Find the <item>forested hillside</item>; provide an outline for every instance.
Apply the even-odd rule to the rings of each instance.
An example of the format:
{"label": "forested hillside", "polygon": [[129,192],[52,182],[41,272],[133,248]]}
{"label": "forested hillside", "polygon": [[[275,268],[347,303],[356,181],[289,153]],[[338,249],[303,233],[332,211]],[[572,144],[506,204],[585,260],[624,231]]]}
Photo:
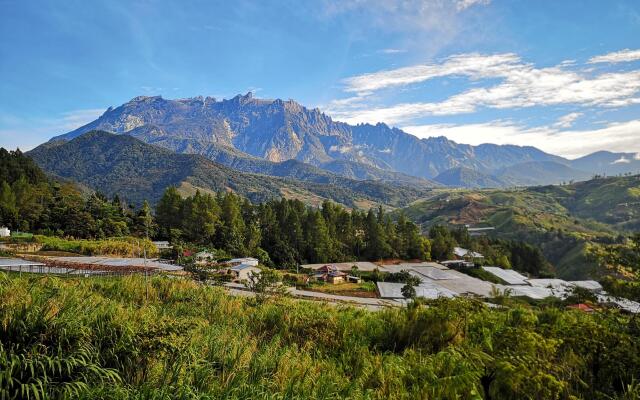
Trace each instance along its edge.
{"label": "forested hillside", "polygon": [[90,194],[69,183],[62,183],[49,179],[32,160],[18,151],[12,153],[0,148],[0,226],[8,226],[11,230],[81,238],[101,238],[123,236],[133,234],[144,235],[145,225],[152,216],[152,209],[145,203],[139,208],[133,208],[122,201],[116,196],[112,199],[108,199],[99,193]]}
{"label": "forested hillside", "polygon": [[[308,181],[278,178],[257,174],[244,173],[213,162],[201,156],[190,154],[178,154],[163,148],[147,144],[127,135],[116,135],[105,132],[94,131],[65,143],[47,143],[28,153],[46,172],[77,182],[104,193],[110,197],[117,194],[128,201],[140,205],[144,199],[155,203],[169,185],[178,187],[186,194],[193,194],[197,188],[208,192],[232,191],[255,201],[283,197],[300,199],[310,204],[320,204],[325,198],[352,207],[363,206],[367,208],[380,204],[395,206],[404,205],[428,193],[429,189],[386,184],[381,182],[354,180],[333,175],[327,172],[320,174],[311,171],[315,178]],[[302,175],[307,173],[301,168],[298,172]]]}
{"label": "forested hillside", "polygon": [[425,230],[436,224],[487,226],[496,227],[489,234],[496,237],[520,240],[542,247],[545,255],[554,265],[559,275],[568,278],[581,278],[597,273],[597,264],[590,254],[590,248],[599,244],[624,243],[627,235],[639,229],[638,221],[640,217],[640,176],[600,178],[568,185],[537,187],[515,190],[491,190],[443,192],[428,200],[415,203],[402,211]]}

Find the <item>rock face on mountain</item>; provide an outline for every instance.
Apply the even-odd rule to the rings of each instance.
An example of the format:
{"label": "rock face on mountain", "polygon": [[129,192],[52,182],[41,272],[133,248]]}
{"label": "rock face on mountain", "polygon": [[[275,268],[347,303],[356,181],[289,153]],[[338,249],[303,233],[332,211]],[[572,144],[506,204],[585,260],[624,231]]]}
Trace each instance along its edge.
{"label": "rock face on mountain", "polygon": [[76,182],[110,196],[117,194],[122,198],[134,203],[140,203],[144,200],[157,201],[168,186],[175,186],[186,192],[199,190],[216,192],[234,191],[254,201],[261,201],[273,198],[297,198],[307,203],[316,205],[327,199],[352,207],[367,207],[377,205],[400,206],[427,195],[430,189],[387,184],[380,182],[355,180],[342,177],[293,160],[278,164],[262,160],[274,175],[296,175],[291,179],[241,172],[214,162],[200,155],[176,153],[161,147],[150,145],[128,135],[117,135],[102,131],[91,131],[72,140],[46,143],[27,153],[45,171],[55,176]]}
{"label": "rock face on mountain", "polygon": [[[592,169],[578,168],[568,160],[541,151],[532,147],[485,144],[478,146],[459,144],[442,137],[420,139],[401,130],[381,123],[352,125],[335,121],[317,109],[308,109],[293,101],[257,99],[250,93],[219,101],[209,96],[175,100],[140,96],[116,108],[109,108],[99,119],[53,140],[68,140],[92,130],[101,130],[130,135],[150,144],[155,144],[180,153],[199,154],[229,166],[234,162],[239,165],[251,164],[248,170],[269,174],[274,165],[262,164],[266,169],[262,172],[259,159],[277,163],[290,160],[296,160],[354,179],[393,180],[411,184],[412,177],[431,179],[446,171],[457,168],[468,168],[485,175],[507,174],[511,166],[524,163],[554,163],[593,173]],[[513,184],[525,184],[516,179]],[[590,165],[587,160],[579,166]]]}

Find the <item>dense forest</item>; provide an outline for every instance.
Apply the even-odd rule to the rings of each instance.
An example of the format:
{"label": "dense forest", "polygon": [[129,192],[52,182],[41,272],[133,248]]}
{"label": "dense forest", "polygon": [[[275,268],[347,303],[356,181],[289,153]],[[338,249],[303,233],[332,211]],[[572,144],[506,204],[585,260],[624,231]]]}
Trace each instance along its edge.
{"label": "dense forest", "polygon": [[44,235],[82,239],[103,239],[113,237],[132,236],[168,239],[181,248],[218,250],[226,256],[256,256],[266,265],[279,268],[295,268],[298,264],[364,260],[396,259],[440,260],[452,258],[454,246],[462,246],[485,254],[486,262],[539,275],[551,272],[551,268],[538,249],[523,242],[470,237],[465,228],[434,226],[426,235],[401,213],[391,216],[381,207],[367,211],[348,209],[326,200],[320,207],[310,207],[298,200],[279,199],[255,205],[245,198],[230,192],[214,194],[196,192],[193,196],[182,197],[174,187],[167,188],[153,212],[147,201],[138,209],[126,205],[118,196],[108,199],[99,193],[82,192],[76,185],[51,180],[27,157],[18,151],[10,152],[2,150],[0,154],[1,173],[0,178],[0,223],[14,230],[27,231]]}
{"label": "dense forest", "polygon": [[31,232],[54,236],[63,236],[79,238],[101,238],[133,235],[144,235],[152,215],[151,207],[146,202],[138,209],[128,206],[116,196],[111,201],[99,193],[89,193],[81,191],[75,184],[58,182],[49,179],[31,159],[22,154],[19,150],[10,152],[0,148],[0,224],[8,227],[15,231]]}

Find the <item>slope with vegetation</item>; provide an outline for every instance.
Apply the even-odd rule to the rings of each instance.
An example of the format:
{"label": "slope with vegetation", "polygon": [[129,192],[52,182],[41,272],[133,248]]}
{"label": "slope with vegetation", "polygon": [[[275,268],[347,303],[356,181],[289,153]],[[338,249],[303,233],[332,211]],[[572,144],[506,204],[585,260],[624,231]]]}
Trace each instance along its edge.
{"label": "slope with vegetation", "polygon": [[240,399],[268,398],[333,399],[339,398],[396,399],[551,399],[578,398],[601,399],[632,399],[640,396],[640,344],[637,320],[610,310],[591,314],[551,306],[539,310],[518,304],[493,310],[473,300],[442,300],[425,307],[415,303],[408,308],[371,312],[285,299],[257,299],[227,296],[221,289],[200,286],[190,281],[157,277],[147,283],[143,277],[75,279],[20,277],[0,272],[0,398],[85,398],[89,399],[190,398]]}
{"label": "slope with vegetation", "polygon": [[487,226],[496,227],[488,234],[501,238],[521,240],[541,247],[546,257],[554,264],[559,275],[566,278],[582,278],[597,272],[596,263],[590,255],[593,246],[624,241],[625,234],[637,230],[640,216],[640,176],[601,178],[567,185],[538,187],[514,190],[490,190],[443,192],[427,200],[415,203],[402,211],[425,229],[436,224]]}
{"label": "slope with vegetation", "polygon": [[[163,148],[146,144],[128,135],[116,135],[105,132],[93,131],[68,142],[47,143],[28,153],[45,171],[54,175],[75,181],[111,196],[118,194],[128,201],[138,204],[146,199],[154,203],[159,199],[165,189],[170,186],[182,187],[186,192],[195,192],[194,187],[210,192],[233,191],[257,202],[284,196],[303,199],[311,203],[319,203],[326,198],[352,207],[361,202],[374,205],[379,204],[397,206],[405,204],[429,192],[428,188],[419,189],[373,181],[359,181],[332,175],[326,172],[306,181],[270,177],[265,175],[244,173],[213,162],[201,156],[190,154],[177,154]],[[301,175],[306,173],[302,170],[298,170]]]}
{"label": "slope with vegetation", "polygon": [[[70,140],[93,130],[102,130],[133,136],[147,143],[159,145],[176,152],[199,154],[228,166],[234,163],[256,173],[271,174],[275,164],[289,160],[296,160],[352,178],[411,183],[418,179],[407,176],[431,179],[450,169],[465,168],[477,171],[479,180],[468,180],[474,176],[467,174],[467,180],[473,188],[478,186],[548,184],[575,179],[584,179],[594,174],[632,172],[639,172],[636,155],[607,153],[609,162],[591,163],[589,156],[573,161],[549,154],[530,146],[484,144],[475,146],[456,143],[443,137],[420,139],[401,130],[381,123],[352,125],[336,121],[317,109],[309,109],[293,101],[258,99],[250,93],[221,101],[209,97],[199,97],[177,100],[140,96],[116,108],[109,108],[102,116],[86,125],[58,137],[53,140]],[[275,163],[259,163],[262,159]],[[538,176],[526,172],[536,170]]]}

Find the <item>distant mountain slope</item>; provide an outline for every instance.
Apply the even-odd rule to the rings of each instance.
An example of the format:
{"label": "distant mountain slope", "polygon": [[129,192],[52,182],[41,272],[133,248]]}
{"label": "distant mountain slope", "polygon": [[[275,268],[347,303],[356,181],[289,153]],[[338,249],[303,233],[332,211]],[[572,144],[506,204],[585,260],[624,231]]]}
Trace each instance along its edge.
{"label": "distant mountain slope", "polygon": [[539,245],[549,260],[555,265],[559,275],[568,278],[583,278],[593,273],[594,265],[585,252],[592,243],[607,243],[613,240],[622,232],[632,232],[640,230],[640,176],[597,179],[560,186],[544,186],[510,190],[492,190],[440,191],[429,199],[415,203],[401,210],[409,217],[421,225],[424,230],[435,224],[447,224],[496,227],[490,234],[499,237],[522,240]]}
{"label": "distant mountain slope", "polygon": [[353,171],[327,168],[321,168],[295,160],[289,160],[281,162],[275,162],[252,156],[227,145],[222,145],[214,143],[202,143],[201,141],[158,134],[157,127],[143,126],[126,133],[147,143],[157,145],[176,152],[202,155],[213,161],[240,171],[289,178],[318,183],[335,183],[342,180],[335,175],[357,180],[366,180],[379,181],[395,185],[414,185],[422,190],[439,185],[434,182],[398,173],[390,172],[366,165],[351,162],[352,168],[358,171],[366,171],[366,173],[353,173]]}
{"label": "distant mountain slope", "polygon": [[131,202],[140,202],[144,199],[157,201],[167,186],[178,186],[185,190],[201,189],[215,191],[233,190],[255,201],[276,197],[297,197],[309,203],[316,203],[326,198],[349,206],[368,206],[383,204],[394,206],[401,205],[425,195],[426,191],[388,185],[377,182],[352,180],[328,174],[327,183],[303,182],[254,174],[243,173],[213,162],[199,155],[175,153],[163,148],[147,144],[129,135],[115,135],[107,132],[93,131],[68,142],[47,143],[28,153],[44,170],[55,175],[79,182],[108,195],[118,194]]}
{"label": "distant mountain slope", "polygon": [[493,187],[495,188],[505,186],[505,182],[494,176],[480,172],[471,168],[461,167],[457,167],[445,171],[439,174],[434,180],[437,182],[447,186],[469,188],[482,188]]}
{"label": "distant mountain slope", "polygon": [[579,170],[587,171],[593,174],[604,175],[614,175],[623,174],[631,172],[636,174],[640,173],[640,155],[635,153],[616,153],[605,151],[600,151],[571,161],[570,166]]}
{"label": "distant mountain slope", "polygon": [[529,162],[519,163],[501,168],[495,172],[495,176],[506,185],[515,186],[530,186],[566,183],[577,180],[586,180],[592,177],[592,173],[577,170],[562,163],[551,161],[537,161],[535,162]]}
{"label": "distant mountain slope", "polygon": [[[593,170],[572,165],[570,161],[532,147],[485,144],[477,146],[458,144],[443,137],[420,139],[397,128],[391,128],[384,124],[362,124],[354,126],[335,121],[317,109],[308,109],[293,101],[256,99],[250,94],[220,101],[209,97],[169,100],[158,97],[137,97],[116,108],[110,108],[96,120],[54,140],[68,140],[95,129],[130,134],[148,143],[157,144],[177,152],[200,154],[230,166],[225,160],[231,154],[237,158],[249,157],[276,162],[296,160],[352,178],[384,180],[388,179],[382,171],[398,173],[392,180],[402,179],[404,184],[410,182],[406,175],[429,179],[433,179],[445,171],[457,168],[468,168],[485,175],[496,175],[498,171],[518,164],[532,162],[552,162],[589,172]],[[272,166],[252,164],[251,171],[269,174]],[[515,185],[522,185],[531,180],[519,174],[511,177]],[[546,175],[539,183],[557,182],[558,177]],[[471,186],[482,186],[482,182],[469,182]],[[247,165],[247,161],[234,160],[240,165]]]}

